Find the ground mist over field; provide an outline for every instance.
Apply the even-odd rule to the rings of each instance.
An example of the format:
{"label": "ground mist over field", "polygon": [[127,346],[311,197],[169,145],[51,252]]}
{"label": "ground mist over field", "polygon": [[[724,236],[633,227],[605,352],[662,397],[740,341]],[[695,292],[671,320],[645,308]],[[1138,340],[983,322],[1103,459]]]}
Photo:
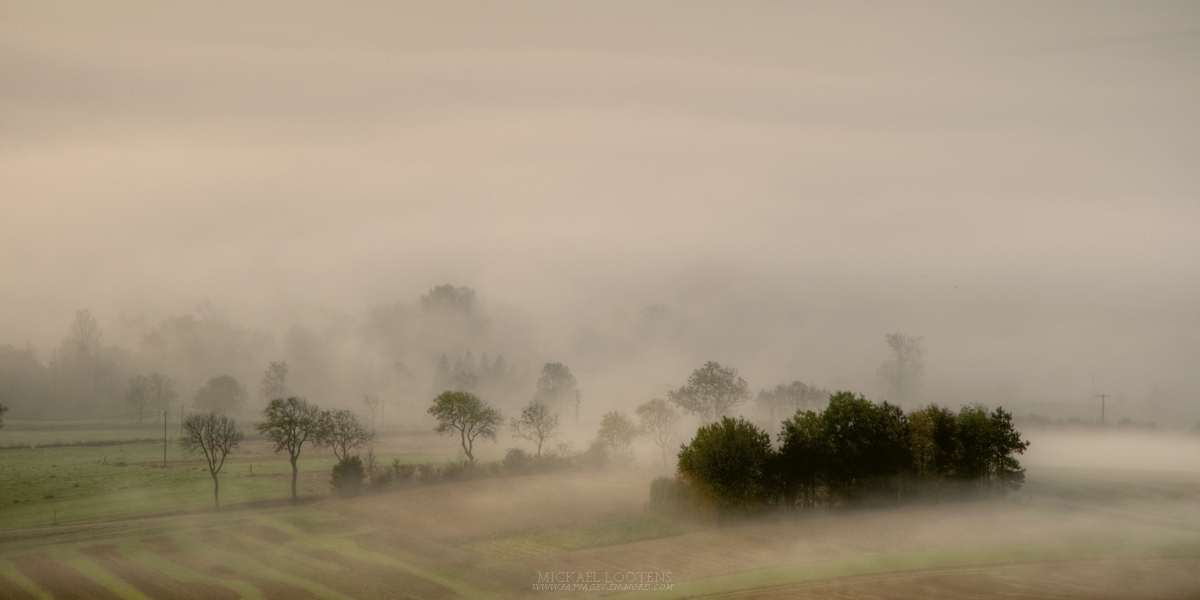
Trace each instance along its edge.
{"label": "ground mist over field", "polygon": [[[528,379],[547,361],[565,362],[579,378],[589,419],[664,394],[707,359],[738,367],[756,390],[795,380],[883,397],[875,372],[888,355],[882,336],[897,331],[925,337],[926,370],[920,402],[981,403],[1061,418],[1098,416],[1096,394],[1109,394],[1109,416],[1187,428],[1200,421],[1200,321],[1198,176],[1200,12],[1194,3],[817,5],[574,6],[537,2],[515,6],[268,3],[161,6],[5,1],[2,20],[0,174],[6,186],[0,217],[0,342],[53,359],[77,309],[90,308],[111,344],[126,350],[120,378],[157,368],[176,378],[185,402],[208,377],[231,372],[252,390],[269,360],[288,359],[297,391],[326,406],[353,406],[368,392],[410,405],[415,420],[429,400],[431,370],[441,355],[503,356]],[[390,329],[382,307],[419,311],[419,296],[446,282],[476,290],[485,324],[477,331],[449,324]],[[146,338],[189,314],[217,341],[150,348]],[[12,419],[34,414],[13,401]]]}

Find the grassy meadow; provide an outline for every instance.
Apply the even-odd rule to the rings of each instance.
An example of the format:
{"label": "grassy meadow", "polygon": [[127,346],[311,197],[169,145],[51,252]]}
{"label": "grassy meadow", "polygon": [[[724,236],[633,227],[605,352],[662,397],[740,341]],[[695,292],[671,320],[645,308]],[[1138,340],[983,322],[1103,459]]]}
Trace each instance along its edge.
{"label": "grassy meadow", "polygon": [[[1006,597],[1039,594],[1067,598],[1124,597],[1179,597],[1200,593],[1194,573],[1200,565],[1200,474],[1193,472],[1031,466],[1024,490],[1005,500],[853,510],[821,510],[717,524],[649,515],[645,510],[653,469],[487,477],[400,488],[348,498],[330,496],[328,481],[333,456],[307,449],[301,462],[301,503],[288,503],[289,464],[261,441],[249,440],[221,474],[222,511],[211,510],[211,482],[201,462],[185,456],[169,439],[167,468],[162,467],[162,441],[92,446],[57,446],[59,442],[131,440],[142,430],[109,430],[87,439],[83,431],[4,431],[5,442],[28,441],[37,447],[0,449],[0,598],[534,598],[620,596],[652,598],[723,597],[752,598],[919,597],[939,596]],[[438,462],[456,456],[447,439],[415,434],[382,438],[374,450],[382,462]],[[546,573],[589,573],[602,582],[630,572],[647,572],[671,582],[650,590],[607,584],[551,590],[536,587]]]}

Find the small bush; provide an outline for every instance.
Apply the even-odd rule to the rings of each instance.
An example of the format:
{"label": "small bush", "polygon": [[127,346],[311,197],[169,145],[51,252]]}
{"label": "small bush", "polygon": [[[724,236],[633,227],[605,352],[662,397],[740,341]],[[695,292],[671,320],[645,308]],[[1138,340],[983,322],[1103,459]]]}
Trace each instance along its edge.
{"label": "small bush", "polygon": [[416,466],[416,471],[417,479],[425,483],[434,482],[440,477],[436,466],[430,463],[423,463]]}
{"label": "small bush", "polygon": [[369,480],[369,487],[374,490],[382,490],[392,486],[396,479],[394,471],[390,469],[381,468],[376,470],[373,476]]}
{"label": "small bush", "polygon": [[533,469],[534,458],[522,449],[518,448],[509,448],[503,460],[503,466],[505,470],[515,473],[526,473]]}
{"label": "small bush", "polygon": [[334,493],[342,495],[355,495],[361,490],[365,477],[365,471],[363,462],[359,456],[355,455],[344,458],[333,467],[331,479],[331,483]]}
{"label": "small bush", "polygon": [[453,481],[464,478],[470,475],[468,472],[469,468],[460,462],[451,461],[444,464],[439,471],[440,479],[444,481]]}
{"label": "small bush", "polygon": [[414,464],[401,463],[399,459],[394,459],[392,465],[392,472],[395,480],[402,484],[410,482],[416,477],[417,468]]}

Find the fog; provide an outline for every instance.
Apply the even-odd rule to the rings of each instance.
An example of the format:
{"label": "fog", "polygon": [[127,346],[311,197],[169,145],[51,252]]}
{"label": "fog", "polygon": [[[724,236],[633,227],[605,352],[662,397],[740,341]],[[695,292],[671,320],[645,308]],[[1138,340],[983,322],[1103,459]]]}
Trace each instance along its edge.
{"label": "fog", "polygon": [[[500,354],[530,378],[548,361],[570,365],[593,415],[662,395],[708,359],[737,367],[755,390],[794,380],[882,397],[875,370],[889,355],[883,336],[897,331],[926,337],[922,402],[1000,404],[1014,412],[1095,419],[1098,393],[1111,394],[1106,415],[1186,429],[1200,421],[1200,169],[1200,11],[1195,3],[815,4],[387,4],[212,3],[189,5],[3,2],[0,11],[0,340],[51,361],[78,308],[93,311],[109,343],[129,350],[128,371],[160,369],[177,378],[185,401],[205,378],[232,371],[252,390],[268,360],[288,359],[300,392],[323,404],[351,406],[372,390],[421,404],[437,356]],[[453,337],[431,325],[380,333],[369,325],[380,306],[419,312],[419,298],[441,283],[475,289],[486,328]],[[145,336],[170,319],[187,315],[238,329],[261,345],[204,360],[147,349]],[[416,385],[371,383],[396,360],[413,369]]]}

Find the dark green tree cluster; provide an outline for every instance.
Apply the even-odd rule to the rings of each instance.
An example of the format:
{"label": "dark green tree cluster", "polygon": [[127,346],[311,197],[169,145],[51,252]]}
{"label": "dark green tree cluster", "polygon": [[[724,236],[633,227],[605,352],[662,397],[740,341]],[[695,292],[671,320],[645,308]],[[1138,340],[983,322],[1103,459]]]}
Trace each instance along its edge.
{"label": "dark green tree cluster", "polygon": [[800,411],[782,423],[777,450],[771,446],[769,434],[746,420],[727,418],[699,429],[694,439],[680,450],[678,467],[680,476],[703,498],[723,511],[760,509],[765,507],[810,508],[819,505],[855,505],[870,501],[895,502],[933,492],[953,492],[969,495],[1002,494],[1020,489],[1025,475],[1015,455],[1023,453],[1029,445],[1014,428],[1011,414],[1000,408],[990,411],[979,405],[965,406],[957,413],[934,404],[907,414],[888,402],[875,403],[846,391],[831,394],[828,405],[822,412]]}

